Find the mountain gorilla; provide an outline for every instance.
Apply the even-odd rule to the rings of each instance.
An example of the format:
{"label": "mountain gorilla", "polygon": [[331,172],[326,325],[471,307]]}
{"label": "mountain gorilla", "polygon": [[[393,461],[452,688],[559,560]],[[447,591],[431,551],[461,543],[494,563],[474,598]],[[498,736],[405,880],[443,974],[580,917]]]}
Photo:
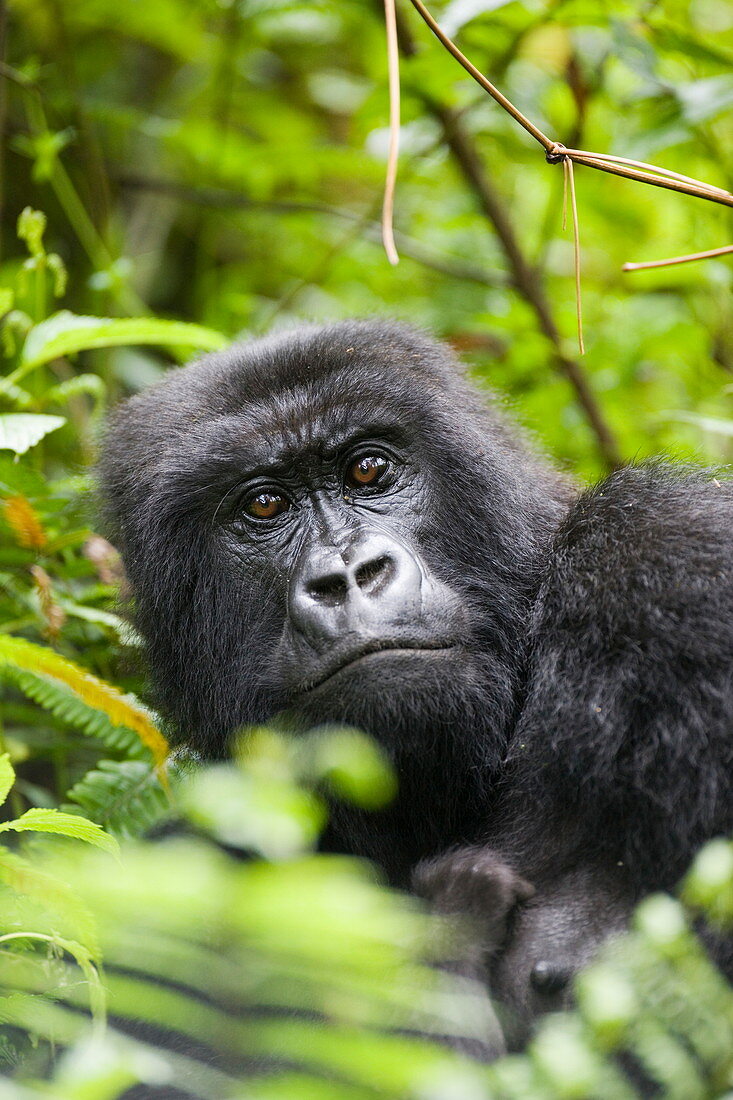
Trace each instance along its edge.
{"label": "mountain gorilla", "polygon": [[[446,348],[405,327],[383,323],[347,323],[298,330],[201,359],[123,405],[110,425],[101,471],[113,534],[123,555],[162,707],[182,739],[208,757],[225,755],[232,732],[286,710],[299,723],[349,722],[374,734],[394,762],[401,785],[396,803],[378,814],[335,808],[327,845],[376,859],[394,883],[407,883],[417,863],[465,845],[484,846],[424,864],[416,877],[441,908],[484,911],[494,958],[520,958],[523,988],[506,994],[522,1013],[532,1014],[527,982],[541,998],[562,986],[569,970],[626,917],[633,900],[648,890],[673,886],[704,839],[733,830],[733,490],[707,475],[653,464],[619,471],[591,491],[580,491],[533,451],[491,395],[473,389]],[[492,924],[497,882],[505,886]]]}

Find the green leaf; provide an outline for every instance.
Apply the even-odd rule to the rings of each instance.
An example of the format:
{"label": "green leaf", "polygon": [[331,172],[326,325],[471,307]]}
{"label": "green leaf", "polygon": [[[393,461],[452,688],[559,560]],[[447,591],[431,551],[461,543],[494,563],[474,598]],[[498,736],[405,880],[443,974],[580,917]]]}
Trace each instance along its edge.
{"label": "green leaf", "polygon": [[62,404],[74,397],[83,394],[93,397],[99,403],[105,398],[106,388],[104,381],[97,375],[85,373],[69,379],[46,390],[42,398],[44,406],[55,403]]}
{"label": "green leaf", "polygon": [[48,647],[0,632],[0,675],[48,677],[64,684],[88,707],[102,711],[114,725],[123,725],[136,732],[142,743],[150,749],[158,765],[162,765],[168,757],[168,745],[149,711],[130,695],[124,695],[116,688]]}
{"label": "green leaf", "polygon": [[700,415],[683,411],[660,412],[659,417],[666,420],[692,424],[703,431],[724,436],[733,436],[733,420],[728,420],[716,417]]}
{"label": "green leaf", "polygon": [[442,13],[440,23],[445,33],[452,37],[468,23],[487,12],[492,12],[506,5],[510,0],[453,0]]}
{"label": "green leaf", "polygon": [[15,772],[10,762],[9,753],[3,753],[0,757],[0,804],[4,803],[15,780]]}
{"label": "green leaf", "polygon": [[79,805],[89,817],[120,837],[138,837],[170,813],[170,802],[153,767],[141,761],[117,761],[101,760],[97,769],[88,772],[68,793],[68,797]]}
{"label": "green leaf", "polygon": [[721,115],[733,106],[733,77],[727,74],[694,81],[677,87],[676,94],[682,105],[685,117],[690,123],[697,125]]}
{"label": "green leaf", "polygon": [[114,630],[119,638],[129,645],[131,639],[136,639],[137,635],[129,624],[112,612],[97,608],[86,606],[67,599],[60,599],[58,603],[68,615]]}
{"label": "green leaf", "polygon": [[13,451],[19,455],[24,453],[37,443],[49,433],[63,426],[66,422],[65,418],[50,415],[18,413],[0,415],[0,449]]}
{"label": "green leaf", "polygon": [[36,367],[59,357],[94,348],[129,345],[185,346],[205,350],[218,350],[227,344],[227,339],[220,332],[195,324],[152,318],[127,318],[117,319],[75,315],[68,311],[60,311],[34,327],[26,338],[19,368],[10,376],[13,381]]}
{"label": "green leaf", "polygon": [[83,817],[52,809],[32,808],[18,818],[11,821],[0,823],[0,832],[11,830],[19,832],[30,831],[45,832],[77,839],[116,854],[119,850],[119,846],[115,838],[106,833],[99,825]]}
{"label": "green leaf", "polygon": [[312,775],[322,779],[335,795],[357,805],[372,809],[379,808],[389,803],[396,795],[396,780],[389,762],[375,742],[358,730],[345,727],[335,729],[317,730],[301,740],[301,752],[308,760]]}
{"label": "green leaf", "polygon": [[89,908],[67,882],[46,870],[42,869],[38,860],[31,861],[0,845],[0,883],[18,895],[29,899],[50,917],[50,928],[61,934],[73,934],[75,939],[82,940],[93,956],[100,957],[96,922]]}

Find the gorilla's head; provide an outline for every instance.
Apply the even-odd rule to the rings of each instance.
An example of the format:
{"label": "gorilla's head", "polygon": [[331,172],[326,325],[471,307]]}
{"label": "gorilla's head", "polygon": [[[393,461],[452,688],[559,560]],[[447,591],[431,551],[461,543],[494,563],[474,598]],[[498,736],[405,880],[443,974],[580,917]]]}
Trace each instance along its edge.
{"label": "gorilla's head", "polygon": [[231,732],[285,710],[306,720],[348,722],[374,733],[398,759],[417,755],[491,768],[500,758],[522,671],[523,641],[542,552],[564,506],[563,481],[531,454],[490,398],[473,390],[447,349],[402,326],[379,323],[346,323],[298,331],[230,349],[171,373],[161,384],[124,404],[110,423],[102,465],[103,487],[114,537],[123,555],[161,704],[182,736],[210,756],[223,753]]}

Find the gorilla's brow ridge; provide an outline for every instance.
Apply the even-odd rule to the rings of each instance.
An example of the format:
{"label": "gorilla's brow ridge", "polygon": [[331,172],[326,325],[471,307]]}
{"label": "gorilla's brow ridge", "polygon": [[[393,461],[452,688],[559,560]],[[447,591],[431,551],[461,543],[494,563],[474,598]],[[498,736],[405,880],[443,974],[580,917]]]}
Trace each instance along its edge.
{"label": "gorilla's brow ridge", "polygon": [[289,478],[296,477],[303,465],[327,465],[336,463],[341,457],[361,444],[370,441],[405,446],[404,436],[394,424],[379,423],[353,427],[336,436],[325,426],[322,433],[313,432],[308,440],[280,438],[280,449],[271,448],[266,456],[256,448],[262,441],[261,437],[253,441],[255,445],[246,457],[246,477],[268,476]]}
{"label": "gorilla's brow ridge", "polygon": [[209,424],[204,445],[206,451],[235,466],[240,474],[247,469],[253,476],[291,469],[306,460],[321,462],[333,461],[342,453],[368,439],[386,442],[398,447],[409,446],[413,432],[412,425],[406,427],[401,402],[389,403],[358,394],[340,395],[340,401],[325,406],[299,387],[299,392],[282,395],[264,405],[243,407],[218,417]]}

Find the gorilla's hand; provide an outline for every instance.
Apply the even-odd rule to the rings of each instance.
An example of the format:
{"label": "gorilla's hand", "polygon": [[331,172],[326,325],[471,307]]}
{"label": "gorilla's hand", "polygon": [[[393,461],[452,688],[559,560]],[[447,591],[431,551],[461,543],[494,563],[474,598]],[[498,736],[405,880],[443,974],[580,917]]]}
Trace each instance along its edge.
{"label": "gorilla's hand", "polygon": [[514,871],[496,852],[484,847],[468,847],[455,850],[418,864],[413,876],[413,888],[416,893],[428,899],[437,913],[463,915],[473,923],[480,937],[481,954],[485,957],[499,950],[507,937],[510,918],[517,907],[534,895],[534,887]]}

